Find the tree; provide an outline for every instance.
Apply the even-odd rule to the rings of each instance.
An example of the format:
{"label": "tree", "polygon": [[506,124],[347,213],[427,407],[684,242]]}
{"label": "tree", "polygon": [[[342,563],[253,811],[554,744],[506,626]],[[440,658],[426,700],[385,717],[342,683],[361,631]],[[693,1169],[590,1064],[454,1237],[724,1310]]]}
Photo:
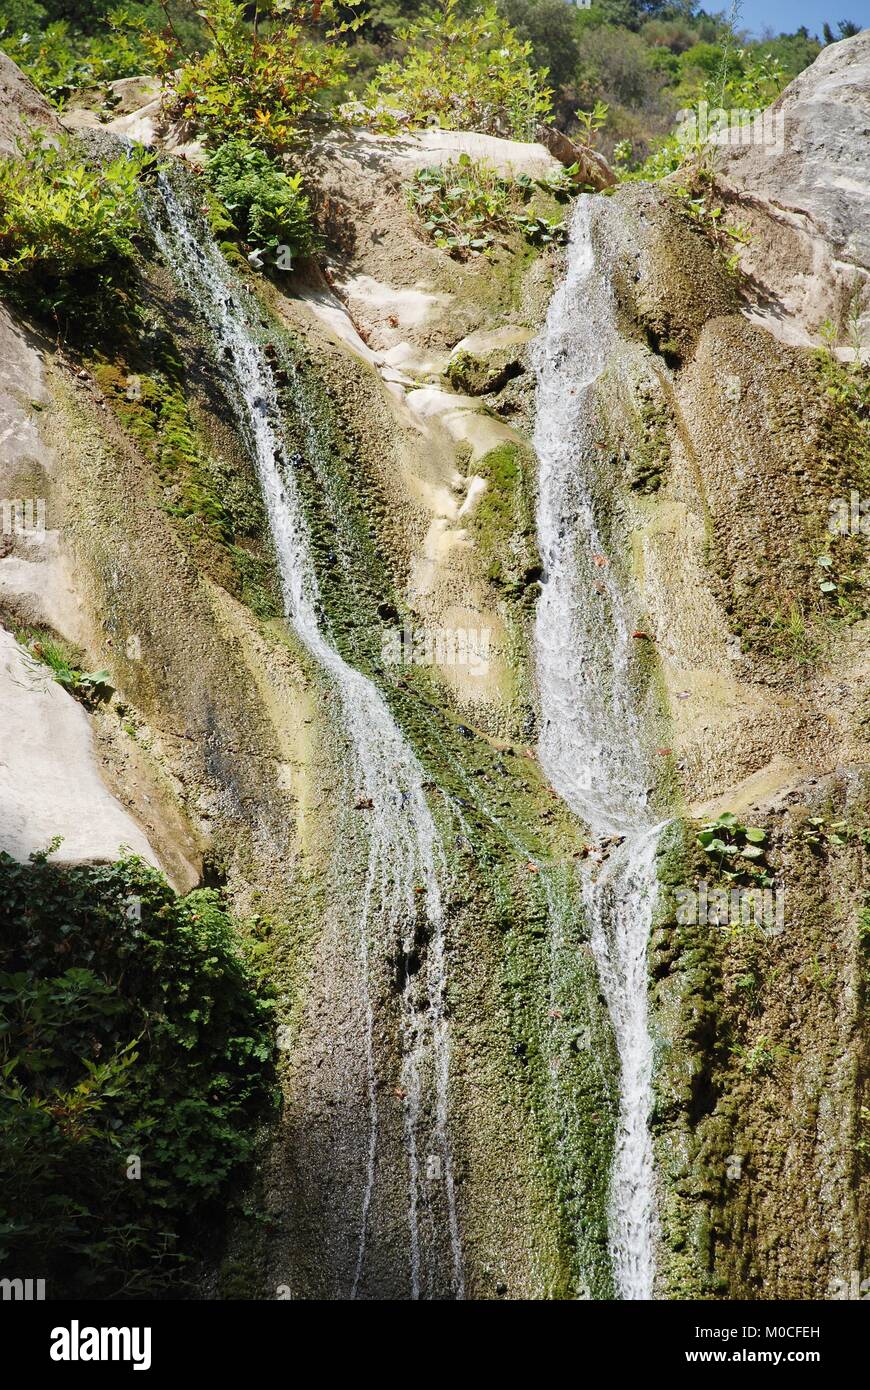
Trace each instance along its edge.
{"label": "tree", "polygon": [[498,0],[498,8],[515,31],[520,39],[531,43],[533,60],[536,67],[547,70],[549,78],[558,88],[572,81],[580,57],[579,33],[574,8],[563,0]]}
{"label": "tree", "polygon": [[850,20],[843,20],[838,22],[839,37],[835,36],[828,21],[823,24],[823,35],[826,44],[830,44],[856,35],[861,32],[861,27]]}

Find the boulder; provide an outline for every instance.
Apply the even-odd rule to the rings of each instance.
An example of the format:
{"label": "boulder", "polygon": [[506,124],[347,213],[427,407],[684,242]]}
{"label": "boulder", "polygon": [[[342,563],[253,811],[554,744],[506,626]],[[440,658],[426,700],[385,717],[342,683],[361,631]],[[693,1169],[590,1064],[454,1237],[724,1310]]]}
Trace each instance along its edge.
{"label": "boulder", "polygon": [[870,28],[852,38],[827,46],[815,61],[788,86],[763,120],[756,120],[740,146],[730,145],[720,153],[720,182],[754,235],[742,259],[743,268],[755,282],[756,317],[784,341],[805,344],[816,339],[820,324],[827,318],[844,325],[853,314],[865,339],[870,335],[870,34]]}
{"label": "boulder", "polygon": [[0,154],[7,155],[14,153],[16,139],[23,134],[27,126],[39,128],[56,137],[62,130],[57,114],[45,98],[41,96],[14,62],[0,51]]}

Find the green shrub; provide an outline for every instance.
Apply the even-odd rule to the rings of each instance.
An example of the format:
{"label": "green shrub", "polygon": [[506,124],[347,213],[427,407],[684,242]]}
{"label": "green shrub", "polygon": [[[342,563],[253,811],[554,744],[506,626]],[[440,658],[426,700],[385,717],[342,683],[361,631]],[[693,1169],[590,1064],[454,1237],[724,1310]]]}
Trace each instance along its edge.
{"label": "green shrub", "polygon": [[22,69],[41,92],[61,110],[75,90],[142,73],[147,64],[145,50],[134,34],[118,33],[86,35],[73,31],[65,21],[57,21],[41,29],[4,34],[2,38],[3,49]]}
{"label": "green shrub", "polygon": [[94,296],[126,282],[135,252],[133,239],[140,227],[139,178],[154,163],[151,155],[123,155],[95,169],[84,162],[73,139],[63,138],[58,145],[48,144],[41,132],[31,132],[17,143],[19,157],[0,161],[0,269],[3,294],[55,315],[64,307],[82,313],[82,297]]}
{"label": "green shrub", "polygon": [[545,85],[547,73],[531,67],[531,44],[520,40],[492,2],[475,10],[466,18],[459,13],[458,0],[441,0],[437,7],[398,31],[397,36],[406,49],[401,58],[381,66],[365,93],[365,105],[375,109],[374,121],[386,130],[401,125],[412,128],[435,124],[448,129],[472,130],[527,139],[533,138],[536,125],[550,116],[551,92]]}
{"label": "green shrub", "polygon": [[183,55],[172,34],[150,35],[151,53],[166,90],[165,107],[170,118],[190,122],[206,144],[215,147],[238,136],[274,153],[285,150],[300,138],[303,127],[315,116],[323,99],[346,79],[347,49],[333,40],[349,25],[338,25],[324,36],[328,42],[320,42],[318,27],[331,8],[330,0],[301,0],[291,8],[284,0],[260,0],[254,24],[247,19],[251,7],[235,0],[204,0],[191,7],[200,15],[208,31],[209,47],[202,53]]}
{"label": "green shrub", "polygon": [[[273,1104],[269,1070],[271,1047],[271,1007],[255,998],[250,975],[236,952],[232,928],[216,892],[202,889],[178,898],[160,874],[135,858],[101,867],[60,868],[46,862],[55,845],[25,866],[0,853],[0,1167],[5,1175],[0,1198],[0,1265],[46,1277],[49,1297],[149,1297],[170,1287],[196,1249],[196,1224],[225,1193],[229,1178],[253,1152],[255,1126]],[[134,1155],[141,1161],[140,1177],[130,1177]]]}
{"label": "green shrub", "polygon": [[[779,94],[788,79],[777,57],[769,54],[758,54],[748,49],[734,49],[701,43],[683,55],[683,61],[702,54],[699,68],[705,75],[705,81],[699,89],[691,79],[684,86],[684,100],[696,103],[706,101],[711,124],[709,135],[713,135],[713,111],[763,111]],[[632,179],[655,180],[668,176],[685,164],[694,164],[708,172],[714,169],[719,145],[712,139],[687,129],[673,131],[660,141],[644,162],[633,169],[623,168],[622,175]]]}
{"label": "green shrub", "polygon": [[302,189],[302,174],[289,174],[279,169],[265,152],[244,139],[238,138],[227,142],[209,156],[206,172],[210,187],[231,217],[234,226],[247,242],[258,249],[275,251],[279,245],[286,245],[294,255],[309,255],[316,247],[316,238],[309,201]]}

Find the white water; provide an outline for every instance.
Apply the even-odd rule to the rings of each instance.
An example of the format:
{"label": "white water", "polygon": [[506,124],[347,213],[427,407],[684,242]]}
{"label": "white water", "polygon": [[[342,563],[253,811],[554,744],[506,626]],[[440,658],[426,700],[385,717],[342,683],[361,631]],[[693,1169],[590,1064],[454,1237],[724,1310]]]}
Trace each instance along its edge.
{"label": "white water", "polygon": [[[352,745],[353,798],[370,803],[367,878],[355,924],[364,1010],[369,1140],[366,1169],[361,1182],[357,1259],[350,1295],[355,1297],[364,1275],[370,1212],[376,1178],[378,1123],[371,989],[371,945],[375,932],[381,941],[400,931],[407,959],[412,950],[418,905],[417,886],[422,886],[429,930],[425,980],[417,984],[408,974],[403,993],[405,1132],[409,1171],[408,1210],[412,1299],[420,1296],[423,1277],[429,1290],[439,1287],[435,1268],[422,1269],[418,1198],[425,1178],[419,1171],[420,1129],[426,1063],[431,1064],[432,1126],[425,1136],[426,1153],[439,1157],[446,1198],[454,1296],[463,1298],[463,1268],[448,1130],[449,1041],[445,1009],[447,979],[441,885],[445,856],[425,797],[421,769],[376,686],[344,660],[321,630],[319,591],[310,553],[309,535],[280,425],[281,416],[273,379],[254,325],[260,311],[250,292],[241,288],[203,226],[190,219],[167,179],[161,174],[158,185],[166,220],[149,214],[150,226],[168,266],[212,332],[215,350],[240,427],[256,466],[277,556],[287,617],[308,651],[327,674],[339,697],[343,721]],[[319,445],[312,431],[308,441],[313,451]]]}
{"label": "white water", "polygon": [[652,1095],[652,1049],[647,1026],[647,946],[656,892],[655,853],[661,825],[655,825],[647,807],[649,773],[629,680],[632,623],[629,604],[617,581],[596,518],[592,484],[599,464],[593,394],[615,339],[615,310],[605,271],[596,265],[592,236],[599,199],[581,197],[573,221],[566,277],[551,302],[544,331],[534,346],[537,392],[535,446],[539,461],[538,537],[545,577],[536,615],[535,643],[542,721],[539,757],[551,784],[598,838],[621,835],[623,842],[609,852],[599,872],[584,877],[584,896],[592,944],[613,1024],[621,1070],[620,1107],[611,1185],[610,1242],[617,1292],[625,1299],[651,1299],[654,1290],[656,1229],[653,1156],[649,1124]]}

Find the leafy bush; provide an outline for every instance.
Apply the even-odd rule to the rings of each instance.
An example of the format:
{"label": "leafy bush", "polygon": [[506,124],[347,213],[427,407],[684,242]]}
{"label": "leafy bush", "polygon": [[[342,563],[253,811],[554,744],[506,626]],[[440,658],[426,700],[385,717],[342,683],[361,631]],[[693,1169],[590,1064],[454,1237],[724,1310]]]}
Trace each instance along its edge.
{"label": "leafy bush", "polygon": [[276,250],[279,245],[286,245],[294,255],[307,256],[315,249],[316,239],[310,204],[302,188],[302,174],[289,174],[277,168],[265,152],[245,139],[233,139],[223,145],[209,157],[206,173],[210,187],[231,217],[234,225],[248,243],[261,250]]}
{"label": "leafy bush", "polygon": [[340,24],[326,34],[327,43],[317,42],[317,27],[330,8],[330,0],[300,0],[292,6],[285,0],[261,0],[253,24],[247,18],[251,6],[234,0],[203,0],[192,8],[202,17],[211,44],[203,53],[184,55],[172,32],[147,36],[156,67],[165,85],[165,108],[170,118],[190,122],[206,144],[214,147],[238,136],[271,152],[283,151],[299,139],[303,127],[317,113],[322,97],[346,78],[347,49],[333,40],[349,25]]}
{"label": "leafy bush", "polygon": [[436,8],[397,31],[405,50],[401,58],[381,66],[365,94],[365,105],[375,111],[374,122],[387,130],[402,125],[411,128],[435,124],[448,129],[474,130],[526,139],[533,138],[536,124],[550,115],[552,93],[545,85],[546,71],[536,72],[530,62],[531,42],[522,42],[492,2],[473,11],[466,19],[459,13],[458,0],[441,0]]}
{"label": "leafy bush", "polygon": [[778,58],[770,53],[756,53],[749,49],[741,49],[735,54],[727,54],[722,74],[710,79],[705,95],[711,103],[716,103],[726,110],[738,109],[757,110],[766,108],[781,92],[788,79]]}
{"label": "leafy bush", "polygon": [[0,271],[3,275],[3,293],[54,315],[66,306],[80,314],[82,297],[125,283],[135,250],[133,239],[140,225],[138,180],[154,161],[150,155],[121,156],[95,169],[87,166],[70,137],[49,145],[39,132],[18,141],[18,157],[0,161]]}
{"label": "leafy bush", "polygon": [[[497,238],[521,231],[532,243],[541,245],[564,241],[566,234],[564,224],[552,221],[527,205],[537,185],[527,176],[511,179],[503,177],[484,161],[475,162],[465,153],[441,166],[417,170],[409,186],[409,202],[435,243],[460,259],[486,251],[496,244]],[[563,173],[558,180],[542,180],[538,185],[559,201],[573,189]]]}
{"label": "leafy bush", "polygon": [[720,48],[711,44],[700,44],[683,55],[684,60],[697,59],[704,81],[699,88],[695,77],[684,83],[683,95],[686,101],[706,101],[710,115],[710,129],[703,136],[688,129],[673,131],[661,141],[643,163],[629,173],[629,177],[651,180],[665,177],[685,164],[695,164],[708,173],[714,170],[718,146],[715,140],[716,124],[712,113],[737,111],[745,113],[763,110],[777,97],[788,79],[780,62],[774,55],[743,49]]}
{"label": "leafy bush", "polygon": [[57,21],[36,32],[26,30],[1,37],[4,51],[16,62],[45,96],[61,110],[75,90],[141,73],[146,65],[145,50],[135,37],[125,33],[82,35],[72,30],[65,21]]}
{"label": "leafy bush", "polygon": [[[172,1286],[195,1247],[195,1222],[224,1192],[231,1176],[253,1151],[255,1125],[274,1101],[267,1073],[271,1052],[270,1007],[254,997],[250,974],[236,952],[231,925],[215,892],[203,889],[178,898],[160,874],[135,858],[111,865],[61,869],[46,862],[54,846],[25,866],[0,853],[0,1167],[4,1173],[0,1202],[0,1261],[5,1269],[46,1276],[49,1296],[149,1297]],[[134,1155],[141,1160],[141,1176],[129,1175]]]}

